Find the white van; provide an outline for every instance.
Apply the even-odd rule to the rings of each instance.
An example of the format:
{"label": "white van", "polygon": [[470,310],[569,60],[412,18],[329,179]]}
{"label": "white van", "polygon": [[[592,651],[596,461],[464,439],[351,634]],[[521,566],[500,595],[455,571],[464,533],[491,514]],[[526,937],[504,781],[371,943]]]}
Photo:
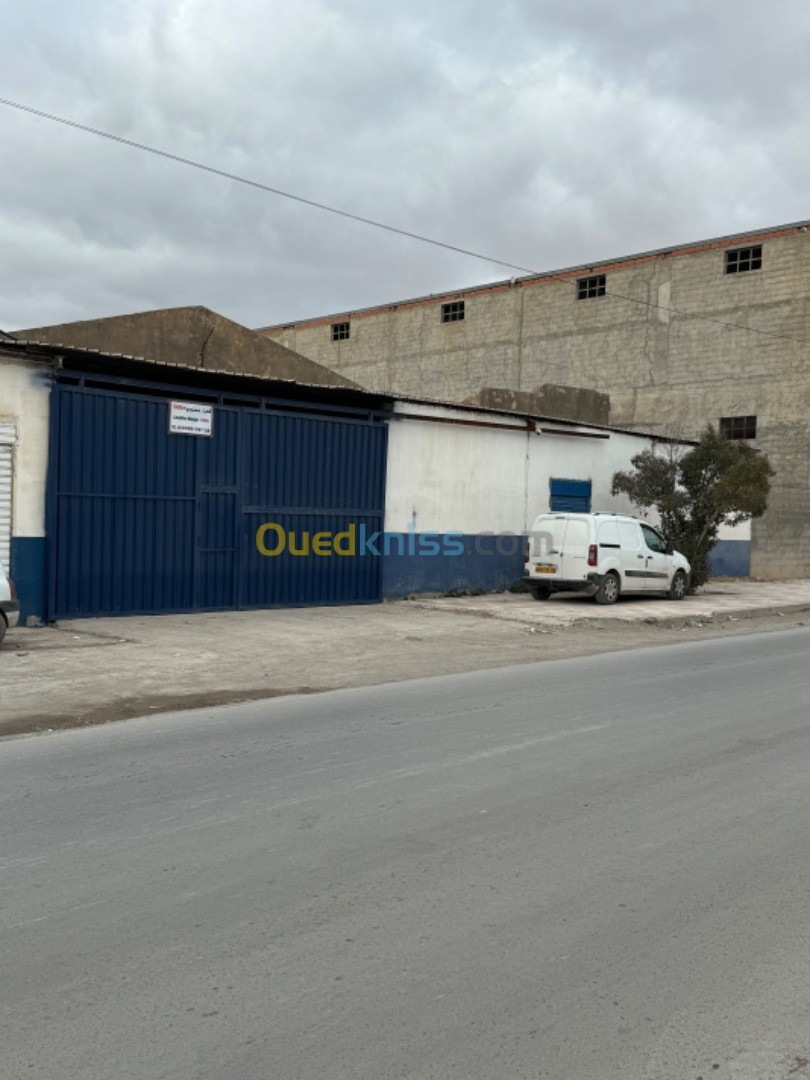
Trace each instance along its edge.
{"label": "white van", "polygon": [[681,600],[690,589],[690,564],[683,555],[675,550],[662,534],[645,522],[631,516],[606,513],[546,513],[536,517],[524,549],[524,580],[535,600],[547,599],[552,592],[581,591],[593,596],[599,604],[614,604],[621,593],[663,593],[675,600]]}

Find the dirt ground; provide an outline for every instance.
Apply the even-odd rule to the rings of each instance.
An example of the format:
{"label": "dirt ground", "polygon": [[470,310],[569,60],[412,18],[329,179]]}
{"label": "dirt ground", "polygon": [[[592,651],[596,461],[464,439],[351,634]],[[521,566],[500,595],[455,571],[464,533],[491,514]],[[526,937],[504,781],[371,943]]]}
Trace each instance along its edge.
{"label": "dirt ground", "polygon": [[0,735],[15,735],[90,725],[161,712],[388,682],[650,646],[661,646],[708,636],[730,636],[810,624],[810,582],[722,586],[675,604],[649,598],[625,599],[612,608],[599,608],[583,597],[562,597],[540,605],[524,594],[403,601],[381,605],[85,620],[39,629],[12,629],[0,649]]}

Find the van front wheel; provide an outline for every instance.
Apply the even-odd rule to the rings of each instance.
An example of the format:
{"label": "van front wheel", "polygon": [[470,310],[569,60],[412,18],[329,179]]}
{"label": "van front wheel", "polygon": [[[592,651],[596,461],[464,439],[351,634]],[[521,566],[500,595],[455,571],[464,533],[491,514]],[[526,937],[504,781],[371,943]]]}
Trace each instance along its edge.
{"label": "van front wheel", "polygon": [[682,600],[685,596],[687,592],[687,583],[686,576],[683,571],[679,570],[673,576],[668,594],[669,598],[673,600]]}
{"label": "van front wheel", "polygon": [[606,605],[613,604],[617,601],[620,591],[620,582],[617,574],[610,572],[604,576],[594,597],[598,604]]}

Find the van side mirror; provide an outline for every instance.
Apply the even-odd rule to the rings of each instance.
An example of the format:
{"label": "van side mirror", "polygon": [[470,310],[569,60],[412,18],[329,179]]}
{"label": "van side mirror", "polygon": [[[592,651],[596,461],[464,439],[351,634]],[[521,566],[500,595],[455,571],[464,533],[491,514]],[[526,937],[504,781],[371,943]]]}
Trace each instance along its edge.
{"label": "van side mirror", "polygon": [[665,553],[668,555],[673,555],[674,551],[673,546],[671,542],[668,538],[665,538]]}

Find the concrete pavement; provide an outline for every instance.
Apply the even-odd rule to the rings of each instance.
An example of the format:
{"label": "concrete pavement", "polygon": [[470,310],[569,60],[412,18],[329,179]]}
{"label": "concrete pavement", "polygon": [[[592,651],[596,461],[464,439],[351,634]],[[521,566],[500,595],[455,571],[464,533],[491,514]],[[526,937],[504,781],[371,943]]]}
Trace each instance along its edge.
{"label": "concrete pavement", "polygon": [[588,620],[610,623],[656,622],[674,624],[686,621],[738,618],[810,610],[810,581],[756,582],[729,579],[711,581],[694,595],[677,602],[653,594],[621,597],[615,606],[600,606],[590,598],[576,594],[557,594],[544,601],[529,602],[525,594],[494,594],[412,601],[422,607],[495,618],[527,625],[561,627]]}
{"label": "concrete pavement", "polygon": [[315,608],[89,620],[62,623],[58,628],[11,630],[0,649],[0,735],[98,723],[162,711],[380,683],[673,642],[711,634],[730,635],[810,620],[810,581],[780,583],[712,582],[705,590],[678,603],[653,597],[625,597],[614,607],[601,607],[583,596],[561,596],[537,603],[527,593],[402,601],[366,607]]}
{"label": "concrete pavement", "polygon": [[805,1080],[810,1073],[810,1018],[808,1013],[810,810],[807,662],[810,628],[518,667],[174,715],[0,744],[0,1075],[5,1080],[743,1080]]}

